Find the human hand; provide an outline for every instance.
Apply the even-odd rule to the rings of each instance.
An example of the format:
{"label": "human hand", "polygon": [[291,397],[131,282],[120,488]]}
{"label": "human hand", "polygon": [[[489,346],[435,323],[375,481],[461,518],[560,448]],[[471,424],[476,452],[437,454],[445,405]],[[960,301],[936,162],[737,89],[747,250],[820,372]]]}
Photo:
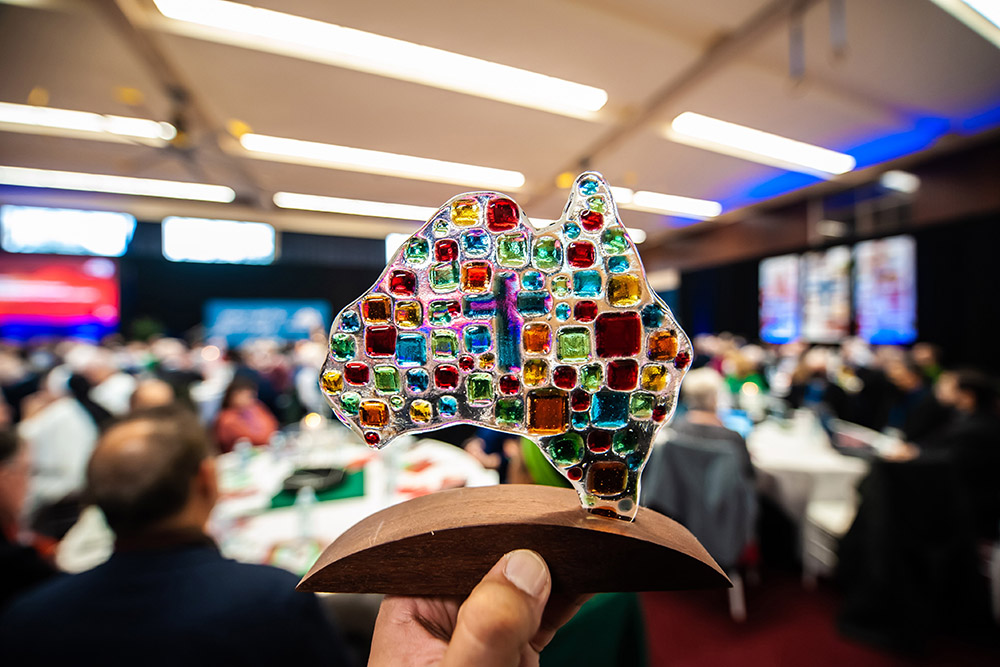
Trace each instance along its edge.
{"label": "human hand", "polygon": [[573,616],[585,598],[570,600],[554,598],[550,601],[551,576],[542,558],[531,550],[517,550],[507,554],[496,563],[466,599],[441,597],[432,598],[388,596],[383,601],[375,628],[368,667],[396,666],[485,667],[529,667],[539,665],[539,654],[563,624]]}

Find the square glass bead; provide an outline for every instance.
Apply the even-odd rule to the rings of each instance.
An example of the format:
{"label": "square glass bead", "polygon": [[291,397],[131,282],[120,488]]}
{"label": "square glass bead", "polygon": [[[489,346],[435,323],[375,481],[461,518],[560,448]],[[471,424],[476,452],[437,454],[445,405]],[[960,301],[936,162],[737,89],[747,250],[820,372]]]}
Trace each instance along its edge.
{"label": "square glass bead", "polygon": [[446,326],[452,323],[453,320],[460,315],[461,311],[458,301],[450,300],[440,300],[436,301],[431,301],[429,305],[429,322],[435,326]]}
{"label": "square glass bead", "polygon": [[463,338],[466,351],[472,354],[480,354],[486,352],[491,349],[492,342],[490,330],[488,326],[479,324],[466,326],[463,332]]}
{"label": "square glass bead", "polygon": [[427,362],[427,345],[425,335],[418,333],[400,333],[396,345],[396,354],[397,364],[402,367],[422,366]]}
{"label": "square glass bead", "polygon": [[556,337],[556,347],[557,357],[563,361],[584,361],[589,358],[591,349],[589,330],[585,327],[561,327]]}
{"label": "square glass bead", "polygon": [[462,234],[462,248],[465,255],[471,257],[484,257],[488,255],[490,248],[490,235],[482,229],[473,229]]}
{"label": "square glass bead", "polygon": [[545,236],[535,239],[533,250],[533,260],[534,266],[545,271],[551,271],[560,268],[562,264],[562,247],[560,242],[556,237],[550,236]]}
{"label": "square glass bead", "polygon": [[332,369],[323,372],[320,377],[320,383],[324,392],[328,394],[335,394],[342,391],[344,382],[343,374],[339,370]]}
{"label": "square glass bead", "polygon": [[349,334],[338,333],[332,336],[330,346],[333,357],[338,361],[347,361],[351,359],[355,356],[355,337]]}
{"label": "square glass bead", "polygon": [[361,308],[362,314],[366,322],[373,323],[386,323],[390,321],[392,306],[392,300],[387,295],[371,295],[362,300]]}
{"label": "square glass bead", "polygon": [[623,229],[619,227],[609,227],[601,234],[601,241],[602,249],[606,254],[611,255],[624,254],[628,248],[628,243],[626,235]]}
{"label": "square glass bead", "polygon": [[640,353],[642,337],[642,329],[639,314],[632,312],[622,313],[604,313],[598,316],[595,322],[595,334],[597,355],[601,357],[632,357]]}
{"label": "square glass bead", "polygon": [[613,429],[627,425],[629,412],[629,394],[625,392],[602,390],[593,395],[591,409],[591,420],[594,426],[600,428]]}
{"label": "square glass bead", "polygon": [[497,242],[497,261],[502,266],[515,268],[524,266],[527,262],[527,239],[525,233],[512,233],[499,236]]}
{"label": "square glass bead", "polygon": [[539,386],[546,382],[548,375],[548,365],[546,361],[542,359],[530,359],[525,362],[523,372],[523,381],[526,386]]}
{"label": "square glass bead", "polygon": [[629,410],[633,418],[640,419],[649,419],[652,415],[655,398],[653,394],[646,392],[634,392],[630,398]]}
{"label": "square glass bead", "polygon": [[458,408],[458,403],[456,398],[452,396],[442,396],[438,401],[438,408],[439,414],[443,417],[452,417],[456,415]]}
{"label": "square glass bead", "polygon": [[641,318],[643,326],[647,328],[659,328],[663,321],[665,314],[664,309],[658,304],[652,303],[643,307],[641,311]]}
{"label": "square glass bead", "polygon": [[545,281],[544,274],[538,271],[526,271],[521,274],[521,287],[525,290],[543,290]]}
{"label": "square glass bead", "polygon": [[586,297],[595,297],[599,295],[601,291],[602,283],[601,273],[595,270],[576,271],[573,275],[573,291],[577,296]]}
{"label": "square glass bead", "polygon": [[381,356],[390,356],[395,355],[397,331],[393,325],[386,326],[372,326],[366,327],[364,337],[366,352],[368,356],[376,357]]}
{"label": "square glass bead", "polygon": [[607,259],[607,266],[608,272],[614,274],[627,272],[631,267],[629,259],[625,256],[621,255],[615,255]]}
{"label": "square glass bead", "polygon": [[358,414],[360,405],[360,395],[355,392],[344,392],[340,398],[340,403],[345,412],[349,414]]}
{"label": "square glass bead", "polygon": [[489,291],[491,286],[492,272],[492,266],[487,261],[470,261],[462,264],[461,269],[461,288],[463,292],[472,293],[484,293]]}
{"label": "square glass bead", "polygon": [[398,393],[400,389],[400,383],[397,369],[393,366],[376,366],[374,369],[374,382],[376,390],[380,393]]}
{"label": "square glass bead", "polygon": [[469,375],[466,382],[466,393],[468,401],[472,404],[487,404],[492,402],[494,398],[493,383],[493,376],[488,373],[476,372]]}
{"label": "square glass bead", "polygon": [[403,246],[403,258],[408,264],[416,265],[424,263],[428,258],[430,254],[430,244],[426,239],[416,238],[412,238]]}
{"label": "square glass bead", "polygon": [[529,432],[535,434],[557,434],[565,432],[569,424],[569,407],[568,392],[556,389],[539,389],[527,392],[526,399],[526,425]]}
{"label": "square glass bead", "polygon": [[587,471],[586,488],[589,493],[602,497],[614,497],[624,492],[628,484],[628,469],[625,463],[618,461],[599,461],[591,465]]}
{"label": "square glass bead", "polygon": [[386,426],[389,420],[389,410],[387,404],[379,400],[365,400],[360,403],[359,415],[362,426],[378,428]]}
{"label": "square glass bead", "polygon": [[552,305],[552,297],[547,291],[522,291],[518,293],[516,301],[518,312],[524,317],[536,317],[544,315],[551,311]]}
{"label": "square glass bead", "polygon": [[633,274],[612,275],[608,282],[607,297],[612,306],[619,307],[629,307],[638,304],[641,298],[641,286],[639,278]]}
{"label": "square glass bead", "polygon": [[676,357],[678,352],[678,341],[676,335],[673,331],[655,331],[649,337],[647,345],[647,355],[651,361],[670,361]]}
{"label": "square glass bead", "polygon": [[401,328],[410,329],[418,328],[422,322],[422,304],[418,301],[399,301],[396,305],[394,316],[396,325]]}
{"label": "square glass bead", "polygon": [[579,435],[575,433],[565,433],[552,438],[546,445],[546,449],[553,462],[557,465],[562,467],[571,466],[581,462],[585,452],[583,438]]}
{"label": "square glass bead", "polygon": [[407,371],[405,378],[406,387],[409,392],[416,394],[422,393],[427,390],[429,383],[429,374],[424,368],[414,368]]}
{"label": "square glass bead", "polygon": [[654,392],[660,392],[665,389],[668,378],[668,373],[665,366],[657,364],[651,364],[643,367],[641,372],[640,385],[642,389]]}
{"label": "square glass bead", "polygon": [[439,293],[454,291],[459,286],[460,274],[459,265],[457,261],[450,261],[441,263],[435,264],[429,269],[429,277],[432,290]]}
{"label": "square glass bead", "polygon": [[580,386],[585,390],[592,393],[598,391],[603,385],[603,367],[599,364],[588,364],[580,368],[579,378]]}
{"label": "square glass bead", "polygon": [[524,419],[524,405],[522,399],[518,397],[512,398],[502,398],[497,400],[495,407],[495,417],[497,422],[507,424],[520,424]]}
{"label": "square glass bead", "polygon": [[497,198],[491,200],[487,206],[487,226],[490,231],[497,232],[509,231],[517,227],[520,220],[520,212],[516,204],[508,198]]}
{"label": "square glass bead", "polygon": [[558,275],[553,277],[551,283],[551,289],[554,296],[562,298],[568,296],[572,293],[572,289],[570,277],[566,275]]}
{"label": "square glass bead", "polygon": [[583,430],[589,427],[590,423],[589,412],[573,412],[571,416],[571,424],[573,429],[578,430]]}
{"label": "square glass bead", "polygon": [[431,345],[433,357],[437,359],[449,359],[454,358],[459,354],[457,334],[450,330],[438,330],[431,333]]}
{"label": "square glass bead", "polygon": [[471,319],[492,319],[496,313],[496,299],[490,294],[485,296],[469,296],[463,297],[462,306],[462,310],[466,318]]}
{"label": "square glass bead", "polygon": [[525,352],[528,354],[549,354],[551,347],[551,330],[548,324],[540,323],[527,324],[523,329],[522,338]]}
{"label": "square glass bead", "polygon": [[457,200],[452,204],[451,211],[451,220],[456,226],[463,227],[473,226],[479,223],[480,219],[480,208],[477,200],[471,198]]}
{"label": "square glass bead", "polygon": [[361,321],[356,311],[352,310],[346,310],[340,314],[340,321],[339,330],[343,332],[358,332],[361,327]]}
{"label": "square glass bead", "polygon": [[426,423],[430,421],[432,417],[432,404],[428,401],[422,399],[418,399],[411,402],[409,413],[412,421],[418,423]]}

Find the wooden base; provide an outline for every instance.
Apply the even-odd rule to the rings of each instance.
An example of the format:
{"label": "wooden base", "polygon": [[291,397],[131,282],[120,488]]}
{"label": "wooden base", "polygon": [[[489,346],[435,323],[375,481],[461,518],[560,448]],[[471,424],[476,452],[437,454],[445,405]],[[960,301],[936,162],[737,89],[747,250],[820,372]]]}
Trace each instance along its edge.
{"label": "wooden base", "polygon": [[502,485],[449,490],[421,497],[387,508],[361,521],[332,543],[298,585],[298,590],[318,592],[373,593],[430,596],[465,596],[504,553],[520,548],[533,549],[544,557],[553,575],[553,590],[564,593],[677,590],[730,587],[729,579],[693,535],[676,522],[649,509],[640,508],[634,523],[590,514],[581,508],[575,490],[533,485]]}

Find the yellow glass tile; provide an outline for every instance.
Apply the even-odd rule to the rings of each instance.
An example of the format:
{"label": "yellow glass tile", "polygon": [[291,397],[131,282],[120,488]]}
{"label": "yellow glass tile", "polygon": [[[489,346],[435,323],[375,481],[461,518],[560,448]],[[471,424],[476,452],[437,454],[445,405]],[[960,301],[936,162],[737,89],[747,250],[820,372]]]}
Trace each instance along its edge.
{"label": "yellow glass tile", "polygon": [[551,331],[549,325],[544,323],[535,323],[524,326],[522,335],[524,348],[527,354],[549,354],[551,347]]}
{"label": "yellow glass tile", "polygon": [[410,416],[413,422],[425,423],[430,421],[432,414],[432,406],[430,402],[422,399],[417,399],[412,402],[410,408]]}
{"label": "yellow glass tile", "polygon": [[527,428],[530,433],[546,435],[562,433],[566,431],[569,425],[569,392],[549,388],[529,391],[526,397],[526,416]]}
{"label": "yellow glass tile", "polygon": [[391,314],[391,300],[388,296],[382,295],[372,295],[365,298],[362,302],[362,315],[367,322],[389,322]]}
{"label": "yellow glass tile", "polygon": [[496,359],[495,355],[491,353],[485,353],[480,356],[478,362],[479,368],[486,370],[492,369],[495,365]]}
{"label": "yellow glass tile", "polygon": [[548,375],[548,365],[546,361],[541,359],[529,359],[524,363],[523,377],[523,381],[526,386],[537,386],[545,383]]}
{"label": "yellow glass tile", "polygon": [[480,208],[477,200],[473,199],[456,200],[452,205],[451,212],[451,220],[456,226],[463,227],[468,227],[478,224],[480,220]]}
{"label": "yellow glass tile", "polygon": [[337,370],[328,370],[321,374],[321,386],[326,393],[333,394],[339,393],[343,388],[343,376],[341,372]]}
{"label": "yellow glass tile", "polygon": [[388,406],[384,402],[376,400],[366,400],[361,402],[359,411],[360,421],[363,426],[379,428],[383,427],[388,424],[389,416]]}
{"label": "yellow glass tile", "polygon": [[620,275],[612,276],[608,281],[607,293],[608,299],[612,306],[621,307],[627,307],[636,305],[640,301],[641,295],[641,285],[638,277],[631,274]]}
{"label": "yellow glass tile", "polygon": [[642,389],[654,392],[659,392],[665,390],[668,377],[666,366],[655,365],[647,365],[643,367],[640,380]]}
{"label": "yellow glass tile", "polygon": [[405,328],[410,329],[419,327],[422,322],[422,307],[420,302],[416,301],[402,301],[397,303],[395,313],[395,323],[401,328]]}

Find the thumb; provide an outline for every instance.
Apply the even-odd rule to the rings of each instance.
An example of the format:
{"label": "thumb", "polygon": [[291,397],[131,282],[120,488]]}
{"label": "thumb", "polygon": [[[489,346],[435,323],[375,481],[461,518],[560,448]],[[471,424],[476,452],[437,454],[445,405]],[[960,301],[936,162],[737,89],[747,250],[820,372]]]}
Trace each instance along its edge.
{"label": "thumb", "polygon": [[470,665],[481,667],[515,667],[524,663],[537,665],[538,653],[530,644],[540,627],[543,612],[551,590],[551,578],[544,560],[535,552],[528,550],[517,550],[507,554],[488,572],[459,609],[456,625],[442,663],[443,667],[464,667]]}

